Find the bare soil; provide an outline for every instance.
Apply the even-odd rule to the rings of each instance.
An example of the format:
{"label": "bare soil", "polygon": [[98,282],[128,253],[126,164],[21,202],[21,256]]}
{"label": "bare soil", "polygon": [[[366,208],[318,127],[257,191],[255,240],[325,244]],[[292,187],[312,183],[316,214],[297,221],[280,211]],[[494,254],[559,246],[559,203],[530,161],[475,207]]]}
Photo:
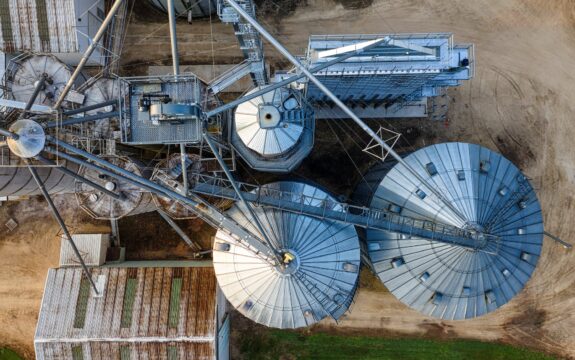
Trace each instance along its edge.
{"label": "bare soil", "polygon": [[[575,138],[575,76],[572,69],[575,56],[575,3],[571,0],[399,0],[395,1],[375,0],[363,8],[346,10],[339,0],[308,0],[307,4],[279,22],[260,19],[293,53],[304,54],[309,34],[347,33],[454,32],[457,42],[470,42],[476,45],[476,77],[451,93],[449,123],[433,123],[428,121],[388,122],[384,124],[410,134],[404,150],[442,141],[463,141],[477,143],[498,151],[518,164],[536,185],[544,214],[546,230],[570,242],[575,242],[575,150],[572,143]],[[391,336],[423,336],[435,338],[470,338],[526,346],[575,359],[575,254],[546,238],[539,264],[527,286],[517,297],[496,311],[478,319],[462,321],[441,321],[423,316],[403,305],[381,286],[375,277],[362,274],[361,287],[351,311],[338,324],[325,320],[311,330]],[[47,268],[58,265],[58,229],[41,203],[32,201],[0,208],[0,225],[12,216],[22,225],[13,233],[0,232],[0,342],[33,357],[32,341]],[[316,182],[339,194],[349,195],[372,160],[360,154],[352,139],[360,143],[361,136],[336,127],[349,154],[342,152],[330,129],[319,122],[315,153],[292,175]],[[231,28],[216,21],[200,20],[191,25],[184,22],[178,27],[182,64],[234,63],[243,59]],[[122,71],[126,74],[139,73],[150,64],[170,64],[169,33],[167,22],[139,17],[129,26]],[[65,214],[67,220],[81,232],[85,227],[92,231],[100,225],[88,221],[79,210],[69,207]],[[286,63],[267,45],[266,53],[276,64]],[[155,226],[156,245],[160,250],[165,234]],[[171,245],[159,254],[153,246],[147,256],[171,255]],[[245,179],[258,175],[244,168],[240,171]],[[342,168],[334,174],[329,164],[335,163]],[[186,255],[177,250],[175,256]]]}

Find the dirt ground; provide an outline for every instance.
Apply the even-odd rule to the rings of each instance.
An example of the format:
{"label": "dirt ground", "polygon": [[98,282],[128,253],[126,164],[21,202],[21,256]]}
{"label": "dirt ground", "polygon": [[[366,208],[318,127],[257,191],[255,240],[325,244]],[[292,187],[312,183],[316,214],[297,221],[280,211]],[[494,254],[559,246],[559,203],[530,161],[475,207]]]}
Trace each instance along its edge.
{"label": "dirt ground", "polygon": [[[262,21],[295,54],[304,54],[309,34],[345,33],[454,32],[456,42],[476,44],[476,77],[451,93],[449,124],[411,121],[409,127],[397,126],[400,130],[415,129],[420,134],[409,142],[416,147],[435,142],[453,140],[478,143],[498,151],[518,164],[533,181],[537,189],[544,213],[546,230],[575,244],[575,224],[570,221],[575,215],[575,150],[571,142],[575,137],[575,77],[572,68],[575,57],[575,2],[571,0],[373,0],[364,9],[345,9],[339,0],[308,0],[308,4],[280,21]],[[474,320],[458,321],[439,321],[424,316],[406,307],[380,286],[375,278],[365,274],[355,303],[350,311],[337,325],[326,320],[313,329],[336,332],[420,336],[439,338],[470,338],[522,345],[575,359],[575,256],[573,250],[567,250],[546,238],[539,264],[527,286],[518,296],[495,312]],[[22,225],[13,233],[0,232],[0,341],[33,357],[32,341],[47,268],[57,266],[59,244],[56,225],[46,212],[44,204],[34,201],[9,207],[0,207],[0,225],[12,216]],[[182,64],[232,63],[242,58],[230,26],[201,19],[190,26],[184,22],[178,27]],[[128,29],[122,70],[125,74],[138,73],[145,65],[170,64],[167,23],[151,23],[140,17]],[[317,153],[296,172],[296,176],[312,179],[337,192],[349,194],[360,175],[335,183],[311,165],[322,161],[333,161],[332,157]],[[72,209],[65,211],[67,221],[79,231],[93,231],[108,225],[89,222]],[[319,137],[316,146],[326,149],[334,145]],[[266,54],[275,59],[278,54],[267,45]],[[327,131],[324,124],[319,124],[318,129]],[[369,167],[366,161],[359,170]]]}
{"label": "dirt ground", "polygon": [[[45,280],[49,268],[58,267],[60,250],[60,228],[47,210],[47,204],[41,199],[32,199],[25,201],[2,205],[0,210],[0,344],[8,346],[27,358],[34,359],[33,341]],[[54,196],[54,200],[71,232],[81,233],[110,232],[109,223],[92,220],[80,210],[68,205],[74,201],[73,196]],[[20,225],[10,233],[4,224],[10,219],[14,219]]]}

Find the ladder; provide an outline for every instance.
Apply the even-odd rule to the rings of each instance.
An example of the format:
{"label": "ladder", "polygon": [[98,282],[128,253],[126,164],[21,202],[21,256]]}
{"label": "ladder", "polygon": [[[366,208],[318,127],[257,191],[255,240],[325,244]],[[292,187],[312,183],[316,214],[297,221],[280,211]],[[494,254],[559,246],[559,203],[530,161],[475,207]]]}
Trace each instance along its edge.
{"label": "ladder", "polygon": [[[250,64],[250,68],[253,82],[257,86],[265,86],[268,82],[268,78],[265,67],[263,49],[263,44],[260,36],[256,29],[250,24],[240,17],[238,13],[224,0],[218,0],[218,16],[223,23],[232,24],[241,49],[245,58]],[[255,17],[255,6],[252,0],[238,0],[237,3],[245,9],[251,16]]]}

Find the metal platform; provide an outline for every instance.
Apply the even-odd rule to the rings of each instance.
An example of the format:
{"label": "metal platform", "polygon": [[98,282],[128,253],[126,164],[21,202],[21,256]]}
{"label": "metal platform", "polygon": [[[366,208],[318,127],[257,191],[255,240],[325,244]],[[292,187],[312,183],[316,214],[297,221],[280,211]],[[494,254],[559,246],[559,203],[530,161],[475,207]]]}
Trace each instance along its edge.
{"label": "metal platform", "polygon": [[120,78],[120,100],[122,105],[120,115],[122,142],[132,145],[159,144],[197,143],[201,142],[202,129],[200,119],[189,119],[179,123],[168,121],[153,122],[149,111],[139,111],[139,102],[144,95],[154,96],[167,95],[171,100],[171,104],[201,104],[206,86],[194,75],[188,75],[173,76],[157,76]]}
{"label": "metal platform", "polygon": [[[441,223],[433,220],[407,216],[387,208],[383,209],[358,206],[330,201],[307,194],[286,191],[286,189],[278,190],[272,187],[262,187],[245,183],[236,182],[246,200],[257,206],[267,207],[320,219],[333,221],[345,224],[349,224],[368,229],[399,232],[406,239],[418,236],[432,239],[436,241],[474,249],[478,248],[485,241],[495,244],[499,241],[498,237],[480,235],[473,231],[466,230],[454,225]],[[232,188],[231,183],[225,179],[212,177],[207,175],[197,175],[197,181],[191,190],[195,193],[228,199],[237,201],[239,198]]]}

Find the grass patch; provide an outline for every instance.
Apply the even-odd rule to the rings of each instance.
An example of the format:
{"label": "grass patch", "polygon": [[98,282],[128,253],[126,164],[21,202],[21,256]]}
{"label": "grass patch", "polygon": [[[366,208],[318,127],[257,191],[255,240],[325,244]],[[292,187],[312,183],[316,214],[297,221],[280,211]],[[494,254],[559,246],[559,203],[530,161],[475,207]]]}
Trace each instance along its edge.
{"label": "grass patch", "polygon": [[15,352],[7,348],[0,348],[0,360],[22,360],[22,358]]}
{"label": "grass patch", "polygon": [[421,339],[389,339],[373,337],[332,335],[319,333],[307,335],[291,331],[271,330],[265,333],[255,336],[243,335],[240,342],[240,350],[242,358],[253,360],[303,360],[307,359],[322,360],[342,359],[381,360],[387,359],[418,360],[460,359],[511,360],[540,360],[553,358],[542,353],[501,344],[462,340],[440,341]]}

